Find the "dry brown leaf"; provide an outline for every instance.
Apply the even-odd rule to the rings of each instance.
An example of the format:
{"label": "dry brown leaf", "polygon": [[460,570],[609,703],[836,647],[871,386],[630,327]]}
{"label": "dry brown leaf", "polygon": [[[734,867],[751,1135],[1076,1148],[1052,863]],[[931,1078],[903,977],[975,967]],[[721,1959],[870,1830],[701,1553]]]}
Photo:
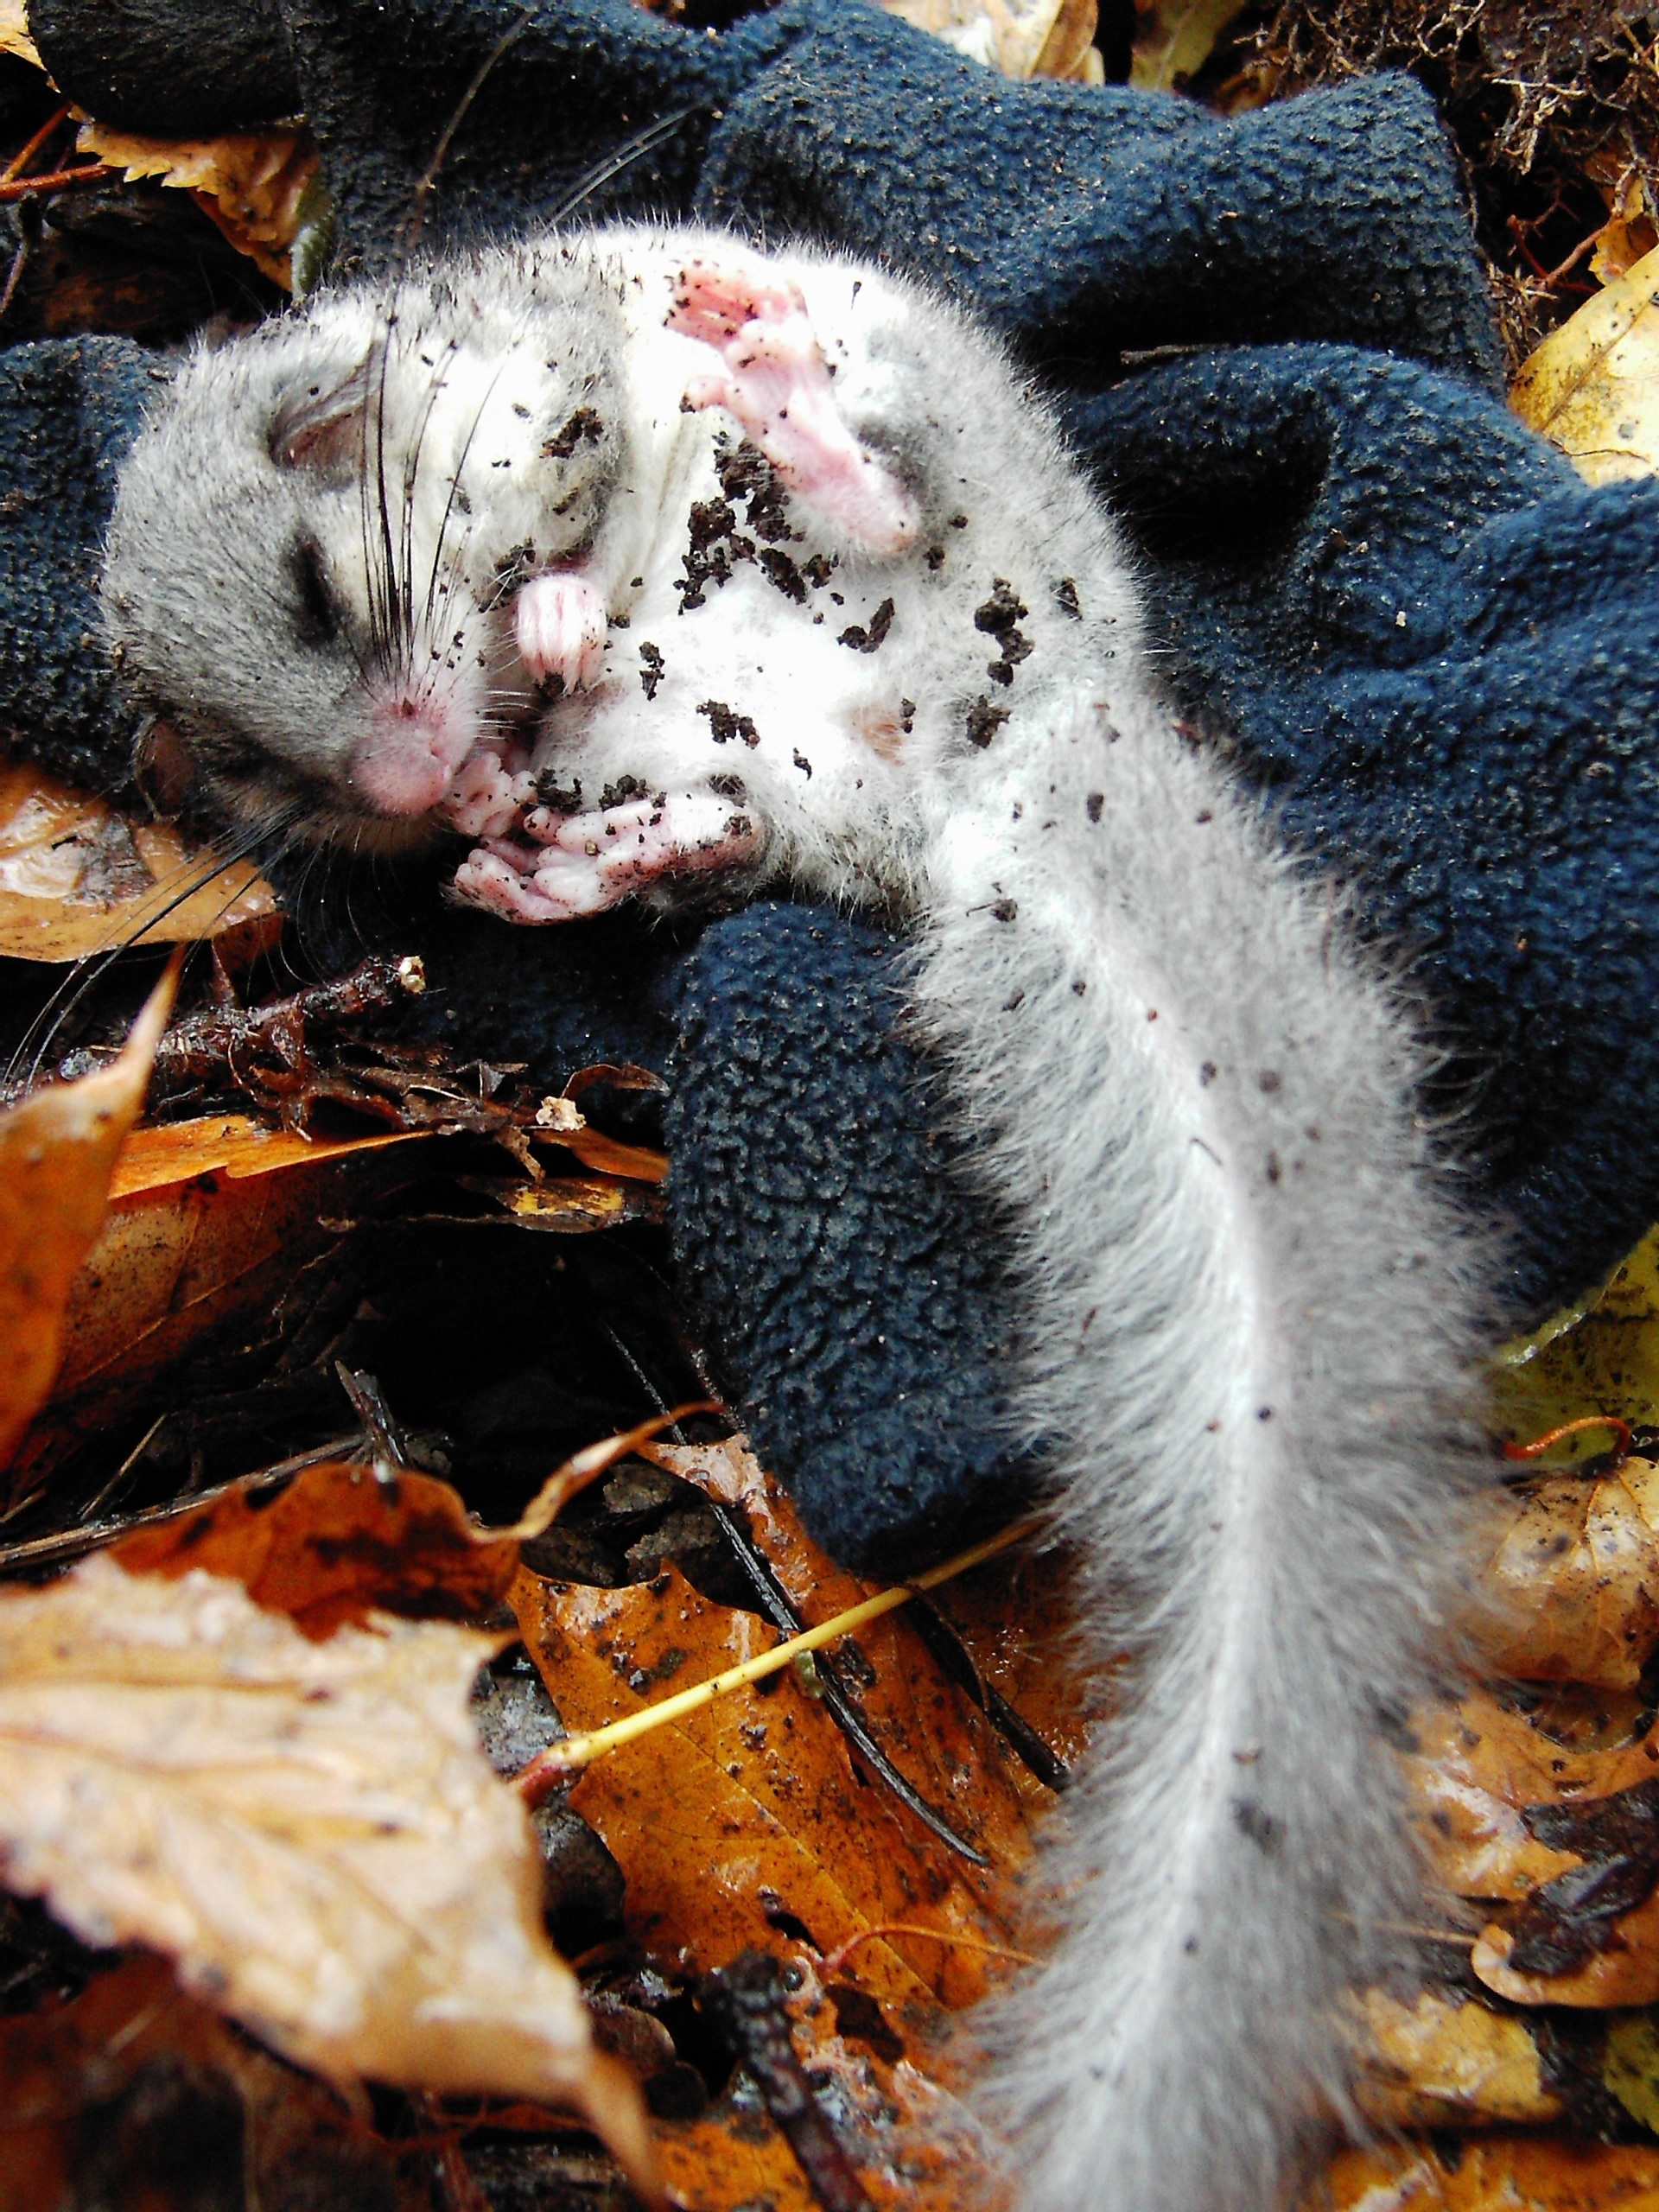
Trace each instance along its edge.
{"label": "dry brown leaf", "polygon": [[1477,1550],[1486,1554],[1480,1579],[1494,1605],[1479,1635],[1483,1658],[1496,1675],[1527,1680],[1569,1681],[1624,1688],[1635,1686],[1659,1636],[1659,1463],[1635,1457],[1593,1484],[1571,1475],[1543,1478],[1516,1492],[1497,1491],[1484,1505]]}
{"label": "dry brown leaf", "polygon": [[1097,19],[1097,0],[881,0],[882,6],[918,29],[938,37],[969,58],[1012,79],[1066,79],[1096,84],[1103,82],[1103,67],[1093,42]]}
{"label": "dry brown leaf", "polygon": [[639,2176],[650,2169],[642,2110],[630,2077],[593,2050],[577,1986],[542,1934],[540,1865],[522,1804],[492,1773],[474,1732],[467,1692],[501,1638],[442,1624],[384,1620],[312,1643],[284,1617],[257,1608],[238,1582],[194,1571],[178,1580],[128,1574],[107,1558],[92,1558],[48,1589],[0,1598],[0,1836],[11,1887],[46,1899],[54,1913],[91,1944],[141,1943],[174,1958],[182,1980],[299,2063],[335,2081],[369,2077],[433,2090],[502,2093],[572,2104]]}
{"label": "dry brown leaf", "polygon": [[1392,1994],[1371,1988],[1356,2001],[1359,2021],[1354,2040],[1357,2101],[1364,2117],[1380,2128],[1416,2128],[1541,2125],[1562,2116],[1566,2100],[1545,2081],[1542,2058],[1524,2020],[1455,1993],[1421,1991],[1409,2005]]}
{"label": "dry brown leaf", "polygon": [[12,54],[34,67],[43,70],[43,64],[29,33],[26,0],[0,0],[0,54]]}
{"label": "dry brown leaf", "polygon": [[74,1083],[49,1086],[0,1116],[0,1467],[6,1465],[53,1385],[65,1347],[71,1286],[103,1222],[114,1160],[142,1105],[155,1052],[172,1006],[175,980],[170,974],[151,995],[120,1056],[109,1067]]}
{"label": "dry brown leaf", "polygon": [[1461,2139],[1447,2149],[1402,2144],[1345,2152],[1335,2160],[1304,2199],[1305,2212],[1653,2212],[1659,2204],[1659,2148],[1590,2145],[1499,2135],[1488,2139]]}
{"label": "dry brown leaf", "polygon": [[179,1576],[193,1570],[235,1577],[259,1605],[287,1615],[309,1639],[321,1640],[346,1623],[361,1625],[375,1609],[426,1618],[476,1620],[487,1615],[507,1591],[518,1562],[517,1543],[475,1531],[455,1491],[432,1477],[404,1469],[387,1484],[364,1466],[327,1462],[302,1471],[279,1495],[240,1485],[195,1510],[124,1537],[109,1553],[127,1573]]}
{"label": "dry brown leaf", "polygon": [[55,780],[27,763],[0,764],[0,954],[41,961],[70,962],[124,943],[172,944],[217,935],[276,910],[275,895],[251,863],[241,861],[214,872],[211,853],[165,824],[128,822],[101,798]]}
{"label": "dry brown leaf", "polygon": [[208,141],[139,136],[88,121],[80,127],[77,149],[121,171],[128,181],[153,177],[167,187],[188,189],[233,245],[253,259],[264,274],[283,289],[294,289],[290,251],[300,227],[302,204],[320,168],[317,148],[308,130],[288,128],[230,133]]}
{"label": "dry brown leaf", "polygon": [[[142,1955],[97,1976],[79,1997],[0,2021],[0,2111],[4,2114],[0,2174],[0,2212],[43,2212],[44,2208],[114,2201],[130,2206],[135,2147],[151,2190],[145,2206],[183,2204],[168,2183],[189,2189],[188,2202],[217,2202],[216,2181],[251,2205],[372,2203],[378,2212],[437,2212],[430,2147],[382,2139],[329,2088],[296,2072],[180,1989],[162,1961]],[[157,2172],[154,2158],[171,2149],[175,2157]]]}
{"label": "dry brown leaf", "polygon": [[1645,256],[1586,303],[1539,346],[1520,370],[1510,393],[1511,404],[1522,419],[1567,454],[1582,476],[1593,485],[1649,474],[1659,469],[1659,249]]}

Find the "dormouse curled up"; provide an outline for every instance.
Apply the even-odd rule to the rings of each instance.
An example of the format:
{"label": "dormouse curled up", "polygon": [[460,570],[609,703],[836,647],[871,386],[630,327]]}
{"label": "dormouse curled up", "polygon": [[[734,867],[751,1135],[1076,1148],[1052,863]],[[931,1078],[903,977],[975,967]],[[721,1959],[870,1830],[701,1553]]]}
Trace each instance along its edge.
{"label": "dormouse curled up", "polygon": [[912,1004],[977,1178],[1017,1239],[1020,1419],[1049,1452],[1052,1522],[1087,1555],[1090,1658],[1132,1657],[1046,1847],[1062,1938],[992,2011],[988,2097],[1025,2212],[1266,2212],[1287,2200],[1345,2092],[1341,1999],[1428,1910],[1381,1721],[1423,1687],[1453,1611],[1459,1503],[1480,1471],[1464,1409],[1486,1263],[1413,1116],[1419,1050],[1396,988],[1351,941],[1338,897],[1284,853],[1216,761],[1175,724],[1149,670],[1136,582],[1108,516],[999,347],[961,313],[871,266],[810,252],[765,257],[723,233],[623,227],[441,260],[388,286],[342,290],[187,362],[125,465],[108,547],[105,597],[111,647],[212,803],[239,824],[374,849],[449,840],[457,895],[517,924],[553,924],[634,899],[674,911],[785,887],[904,918],[918,944]]}

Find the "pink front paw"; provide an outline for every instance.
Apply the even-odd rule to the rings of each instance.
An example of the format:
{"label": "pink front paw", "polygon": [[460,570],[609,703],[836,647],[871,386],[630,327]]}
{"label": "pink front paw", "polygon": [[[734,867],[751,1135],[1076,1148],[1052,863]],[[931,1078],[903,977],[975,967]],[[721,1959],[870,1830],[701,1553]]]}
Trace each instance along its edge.
{"label": "pink front paw", "polygon": [[734,415],[786,484],[855,541],[879,556],[898,555],[914,540],[920,520],[910,492],[878,456],[860,442],[839,413],[829,367],[797,286],[755,269],[695,258],[683,266],[667,326],[710,348],[723,367],[690,384],[685,397],[691,408],[719,406]]}
{"label": "pink front paw", "polygon": [[599,913],[660,880],[741,865],[760,855],[766,839],[751,817],[710,793],[680,793],[583,815],[560,816],[542,806],[526,814],[518,837],[490,839],[467,856],[454,882],[458,896],[518,921],[548,922]]}
{"label": "pink front paw", "polygon": [[569,572],[553,572],[532,577],[520,588],[514,604],[514,636],[521,658],[534,677],[558,677],[565,694],[594,685],[601,674],[607,626],[605,602],[597,588],[586,578]]}

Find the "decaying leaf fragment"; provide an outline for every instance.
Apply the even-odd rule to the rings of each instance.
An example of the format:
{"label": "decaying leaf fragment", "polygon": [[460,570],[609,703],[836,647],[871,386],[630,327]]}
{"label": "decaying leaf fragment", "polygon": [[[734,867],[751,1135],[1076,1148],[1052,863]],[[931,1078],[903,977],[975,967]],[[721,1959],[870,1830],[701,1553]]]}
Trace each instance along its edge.
{"label": "decaying leaf fragment", "polygon": [[275,895],[250,862],[241,861],[215,871],[211,855],[167,824],[128,821],[101,798],[53,779],[29,763],[0,764],[0,954],[42,961],[71,961],[122,943],[170,944],[213,936],[275,911]]}
{"label": "decaying leaf fragment", "polygon": [[1628,1688],[1636,1685],[1659,1637],[1659,1463],[1632,1456],[1598,1481],[1569,1475],[1545,1478],[1518,1491],[1494,1492],[1483,1512],[1482,1582],[1495,1603],[1480,1637],[1483,1658],[1496,1675],[1530,1681],[1563,1681]]}
{"label": "decaying leaf fragment", "polygon": [[1644,2145],[1582,2145],[1499,2134],[1489,2138],[1459,2139],[1451,2145],[1401,2143],[1344,2152],[1333,2161],[1305,2202],[1313,2212],[1649,2212],[1659,2196],[1659,2149]]}
{"label": "decaying leaf fragment", "polygon": [[337,2081],[365,2076],[438,2090],[497,2092],[574,2105],[647,2187],[651,2164],[642,2110],[630,2077],[593,2049],[576,1984],[541,1933],[539,1866],[523,1807],[488,1768],[467,1707],[472,1678],[501,1639],[445,1624],[379,1621],[313,1643],[285,1618],[257,1608],[238,1582],[194,1571],[178,1581],[132,1574],[96,1557],[51,1587],[0,1599],[0,1837],[10,1887],[46,1899],[54,1913],[92,1944],[140,1943],[171,1956],[183,1980],[299,2063]]}
{"label": "decaying leaf fragment", "polygon": [[1522,418],[1567,453],[1586,481],[1598,484],[1652,474],[1659,467],[1659,249],[1647,254],[1589,301],[1542,343],[1522,367],[1510,393],[1511,403]]}
{"label": "decaying leaf fragment", "polygon": [[30,1421],[48,1394],[62,1354],[69,1289],[104,1217],[115,1159],[142,1106],[155,1050],[174,1001],[174,978],[169,975],[151,995],[120,1056],[109,1067],[74,1083],[48,1087],[0,1116],[0,1466],[8,1463]]}

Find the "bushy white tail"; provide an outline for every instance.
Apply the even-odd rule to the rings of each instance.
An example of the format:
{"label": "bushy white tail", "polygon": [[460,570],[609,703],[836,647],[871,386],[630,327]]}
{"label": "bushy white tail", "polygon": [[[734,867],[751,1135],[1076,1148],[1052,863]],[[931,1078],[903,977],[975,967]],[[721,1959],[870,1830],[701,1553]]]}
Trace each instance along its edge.
{"label": "bushy white tail", "polygon": [[1027,2212],[1262,2212],[1288,2189],[1316,2114],[1342,2109],[1344,2075],[1335,2010],[1344,1985],[1376,1967],[1390,1926],[1421,1916],[1421,1881],[1380,1718],[1417,1689],[1446,1631],[1459,1501],[1476,1462],[1457,1420],[1471,1335],[1472,1238],[1451,1206],[1412,1110],[1416,1056],[1393,993],[1351,948],[1331,895],[1278,855],[1218,773],[1149,707],[1107,722],[1084,702],[1039,762],[982,769],[974,807],[942,812],[933,846],[929,945],[918,988],[992,1193],[1014,1227],[1025,1276],[1025,1415],[1057,1462],[1056,1529],[1082,1541],[1089,1613],[1084,1664],[1131,1658],[1113,1677],[1112,1714],[1055,1824],[1048,1867],[1066,1931],[1054,1955],[998,2008],[993,2091],[1014,2140],[1018,2197]]}

